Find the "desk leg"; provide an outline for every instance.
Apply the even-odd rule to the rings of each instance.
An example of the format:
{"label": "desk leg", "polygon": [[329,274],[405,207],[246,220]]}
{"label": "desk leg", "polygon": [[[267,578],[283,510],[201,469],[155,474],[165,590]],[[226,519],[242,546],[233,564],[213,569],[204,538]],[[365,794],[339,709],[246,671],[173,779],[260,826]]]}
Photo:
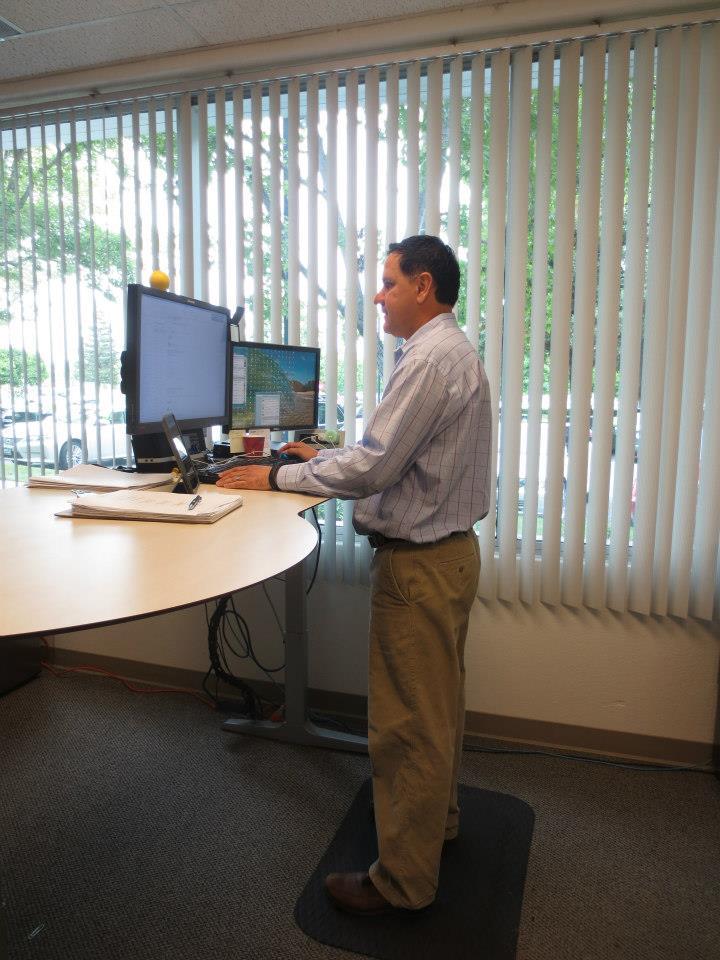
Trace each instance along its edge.
{"label": "desk leg", "polygon": [[223,723],[222,729],[229,732],[240,733],[303,744],[356,752],[367,752],[367,738],[342,731],[319,727],[307,717],[308,652],[307,616],[303,566],[302,562],[287,571],[285,581],[285,622],[286,626],[285,647],[286,658],[285,677],[285,718],[282,722],[229,719]]}

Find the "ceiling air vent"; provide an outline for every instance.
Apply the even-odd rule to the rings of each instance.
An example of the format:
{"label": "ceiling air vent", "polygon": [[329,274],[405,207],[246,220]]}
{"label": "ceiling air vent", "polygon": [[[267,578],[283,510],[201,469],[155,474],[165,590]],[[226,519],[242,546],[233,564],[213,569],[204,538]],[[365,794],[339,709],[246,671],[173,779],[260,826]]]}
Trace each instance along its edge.
{"label": "ceiling air vent", "polygon": [[20,35],[23,31],[18,28],[8,21],[0,17],[0,41],[3,40]]}

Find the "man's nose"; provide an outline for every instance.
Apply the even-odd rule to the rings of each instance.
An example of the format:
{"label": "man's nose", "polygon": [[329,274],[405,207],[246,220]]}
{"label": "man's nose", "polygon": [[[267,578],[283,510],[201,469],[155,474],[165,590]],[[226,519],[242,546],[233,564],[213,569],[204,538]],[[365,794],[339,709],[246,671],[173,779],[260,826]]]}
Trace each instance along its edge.
{"label": "man's nose", "polygon": [[383,298],[383,290],[379,290],[374,297],[373,304],[378,305],[382,302]]}

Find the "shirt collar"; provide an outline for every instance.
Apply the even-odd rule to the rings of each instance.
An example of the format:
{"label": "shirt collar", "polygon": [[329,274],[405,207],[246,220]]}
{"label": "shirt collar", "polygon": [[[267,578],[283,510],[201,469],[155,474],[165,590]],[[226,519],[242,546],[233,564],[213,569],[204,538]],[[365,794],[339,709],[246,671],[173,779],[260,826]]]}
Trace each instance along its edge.
{"label": "shirt collar", "polygon": [[426,337],[430,336],[433,331],[449,322],[457,323],[455,316],[452,312],[445,312],[437,315],[429,321],[421,326],[411,337],[401,343],[396,349],[394,355],[396,363],[410,350],[419,345]]}

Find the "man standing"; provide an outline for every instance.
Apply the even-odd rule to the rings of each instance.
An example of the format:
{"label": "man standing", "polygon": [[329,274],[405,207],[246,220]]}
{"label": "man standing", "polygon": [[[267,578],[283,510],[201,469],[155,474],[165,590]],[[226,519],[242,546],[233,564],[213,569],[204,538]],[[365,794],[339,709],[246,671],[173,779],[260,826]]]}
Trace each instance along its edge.
{"label": "man standing", "polygon": [[356,500],[353,523],[375,549],[371,567],[368,733],[379,856],[366,873],[331,874],[326,880],[327,892],[338,907],[352,913],[371,915],[426,908],[435,898],[443,842],[458,834],[457,778],[464,726],[464,646],[480,568],[479,549],[472,525],[487,514],[490,500],[492,427],[488,381],[476,351],[459,328],[452,311],[459,293],[460,269],[452,250],[436,237],[418,235],[390,245],[376,302],[384,311],[384,331],[405,341],[396,353],[396,365],[361,441],[343,449],[318,451],[304,443],[290,443],[284,448],[306,461],[298,464],[236,468],[222,474],[217,486],[244,489],[279,489]]}

